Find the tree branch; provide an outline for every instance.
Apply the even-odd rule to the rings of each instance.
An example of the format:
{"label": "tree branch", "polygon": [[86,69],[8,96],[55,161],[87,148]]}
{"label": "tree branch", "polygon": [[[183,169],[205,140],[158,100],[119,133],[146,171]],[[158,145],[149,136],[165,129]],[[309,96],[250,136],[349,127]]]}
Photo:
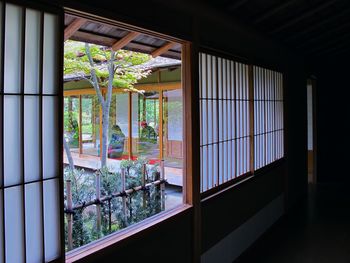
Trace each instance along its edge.
{"label": "tree branch", "polygon": [[88,58],[91,68],[90,70],[92,78],[92,83],[94,88],[96,92],[100,102],[103,108],[105,105],[105,101],[101,92],[100,86],[99,86],[97,77],[96,72],[94,68],[94,65],[90,50],[90,47],[88,43],[85,43],[85,46],[86,54]]}
{"label": "tree branch", "polygon": [[108,80],[108,86],[106,100],[107,105],[110,105],[110,103],[112,95],[113,86],[113,82],[115,71],[114,61],[115,51],[112,50],[110,55],[111,55],[109,62],[108,69],[109,73]]}

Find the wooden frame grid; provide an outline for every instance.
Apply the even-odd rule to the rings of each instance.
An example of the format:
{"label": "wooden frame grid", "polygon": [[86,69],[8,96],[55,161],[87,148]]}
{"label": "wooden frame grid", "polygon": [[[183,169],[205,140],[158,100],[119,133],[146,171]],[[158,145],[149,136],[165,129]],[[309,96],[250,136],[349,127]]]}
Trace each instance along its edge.
{"label": "wooden frame grid", "polygon": [[[6,1],[0,1],[0,23],[1,27],[0,58],[0,134],[1,178],[0,185],[1,199],[0,203],[1,211],[1,244],[0,252],[1,262],[12,262],[20,257],[24,262],[31,261],[48,261],[63,259],[61,242],[63,237],[61,232],[63,223],[61,215],[60,203],[63,196],[59,191],[61,180],[62,161],[60,157],[62,142],[57,140],[56,135],[62,138],[62,113],[60,109],[60,92],[58,88],[61,82],[62,64],[59,58],[63,53],[60,47],[61,9],[45,6],[18,5]],[[6,54],[10,48],[13,52],[17,52],[16,56]],[[32,225],[31,218],[35,218],[36,222]],[[34,234],[38,240],[32,240]],[[18,26],[18,30],[11,27]],[[14,161],[17,167],[13,168]],[[55,133],[50,133],[53,128]],[[54,217],[54,221],[49,220]]]}
{"label": "wooden frame grid", "polygon": [[282,73],[239,62],[221,56],[215,53],[204,51],[199,56],[199,82],[200,123],[201,188],[202,199],[248,176],[253,175],[254,171],[282,158],[284,154],[283,137],[284,133],[283,122],[283,90]]}
{"label": "wooden frame grid", "polygon": [[254,106],[255,110],[254,129],[255,153],[254,168],[256,170],[265,166],[284,157],[284,137],[283,114],[283,77],[281,73],[260,67],[253,66],[254,92]]}
{"label": "wooden frame grid", "polygon": [[250,125],[249,118],[250,114],[249,81],[249,66],[235,61],[203,53],[200,53],[199,60],[199,69],[200,81],[199,90],[200,112],[201,120],[200,124],[201,130],[200,136],[201,166],[201,192],[205,192],[220,185],[247,174],[250,172],[250,164],[249,159],[251,146]]}

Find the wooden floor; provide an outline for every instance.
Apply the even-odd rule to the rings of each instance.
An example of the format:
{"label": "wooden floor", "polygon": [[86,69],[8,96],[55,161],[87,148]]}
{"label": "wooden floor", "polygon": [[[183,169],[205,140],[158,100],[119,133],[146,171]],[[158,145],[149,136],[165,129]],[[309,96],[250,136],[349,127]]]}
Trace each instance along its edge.
{"label": "wooden floor", "polygon": [[239,263],[334,263],[350,263],[350,200],[349,189],[350,185],[338,184],[327,184],[323,185],[310,185],[309,197],[299,203],[292,211],[278,222],[235,262]]}
{"label": "wooden floor", "polygon": [[[78,167],[82,168],[95,170],[100,168],[101,166],[100,158],[96,156],[81,154],[79,155],[78,153],[72,152],[72,158],[73,156],[75,166]],[[169,167],[165,167],[165,178],[170,185],[181,186],[183,186],[183,170],[179,168]],[[118,171],[120,166],[120,160],[108,159],[107,161],[107,165],[111,171]],[[67,154],[64,154],[64,163],[68,165],[68,161],[66,155]]]}

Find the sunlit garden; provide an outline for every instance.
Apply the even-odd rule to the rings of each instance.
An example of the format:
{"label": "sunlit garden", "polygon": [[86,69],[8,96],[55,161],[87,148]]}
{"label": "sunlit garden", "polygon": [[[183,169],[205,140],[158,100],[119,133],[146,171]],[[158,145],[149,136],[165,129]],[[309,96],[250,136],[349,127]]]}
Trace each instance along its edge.
{"label": "sunlit garden", "polygon": [[183,134],[182,121],[181,61],[162,57],[153,58],[147,54],[122,49],[115,51],[103,46],[68,40],[65,44],[64,65],[64,147],[65,211],[66,251],[80,247],[93,241],[134,224],[165,210],[170,209],[182,203]]}

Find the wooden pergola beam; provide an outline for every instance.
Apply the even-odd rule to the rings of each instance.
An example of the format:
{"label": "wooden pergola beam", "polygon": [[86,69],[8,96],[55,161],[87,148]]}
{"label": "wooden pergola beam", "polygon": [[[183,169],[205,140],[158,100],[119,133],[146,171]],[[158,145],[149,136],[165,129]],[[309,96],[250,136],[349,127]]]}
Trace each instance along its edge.
{"label": "wooden pergola beam", "polygon": [[170,42],[166,44],[159,48],[155,50],[151,53],[151,56],[154,58],[163,54],[176,45],[176,43]]}
{"label": "wooden pergola beam", "polygon": [[271,8],[267,11],[262,14],[255,19],[254,22],[255,24],[260,23],[264,21],[277,14],[283,10],[287,8],[299,0],[291,0],[286,2],[285,2],[281,4],[274,6],[276,7]]}
{"label": "wooden pergola beam", "polygon": [[79,30],[79,29],[87,20],[83,18],[76,18],[73,22],[66,27],[64,31],[64,41],[68,40],[75,32]]}
{"label": "wooden pergola beam", "polygon": [[293,19],[287,20],[289,21],[285,23],[280,25],[269,33],[274,34],[276,34],[287,28],[299,23],[305,19],[316,14],[321,11],[325,9],[334,4],[338,0],[330,0],[332,1],[327,1],[320,5],[308,11],[297,16]]}
{"label": "wooden pergola beam", "polygon": [[112,45],[112,49],[115,51],[122,49],[124,47],[137,37],[137,36],[141,34],[138,32],[131,32],[116,42]]}

